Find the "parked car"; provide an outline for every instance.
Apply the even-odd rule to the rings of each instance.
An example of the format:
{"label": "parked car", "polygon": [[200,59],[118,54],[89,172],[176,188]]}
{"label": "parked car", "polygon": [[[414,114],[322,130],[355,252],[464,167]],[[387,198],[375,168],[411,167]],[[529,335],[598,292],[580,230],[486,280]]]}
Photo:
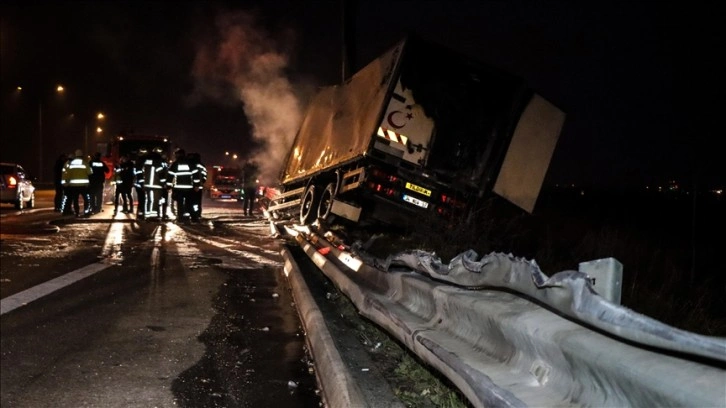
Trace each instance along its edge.
{"label": "parked car", "polygon": [[0,202],[13,204],[17,209],[32,208],[35,206],[35,196],[34,194],[35,188],[27,173],[21,165],[13,163],[0,163]]}

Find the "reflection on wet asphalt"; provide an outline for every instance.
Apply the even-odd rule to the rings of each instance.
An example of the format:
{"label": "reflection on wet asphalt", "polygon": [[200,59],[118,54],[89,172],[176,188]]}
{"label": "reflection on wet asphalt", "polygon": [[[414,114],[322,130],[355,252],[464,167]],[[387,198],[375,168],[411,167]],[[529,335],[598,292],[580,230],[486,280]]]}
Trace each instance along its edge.
{"label": "reflection on wet asphalt", "polygon": [[305,338],[278,252],[265,224],[249,219],[191,225],[113,220],[99,216],[91,219],[62,220],[60,231],[53,235],[2,237],[0,282],[4,297],[96,262],[108,265],[104,272],[71,285],[3,319],[3,406],[86,406],[277,407],[319,407],[321,403],[312,366],[306,354]]}
{"label": "reflection on wet asphalt", "polygon": [[182,407],[318,407],[321,399],[317,396],[315,377],[310,372],[304,337],[291,295],[280,271],[270,268],[228,271],[230,278],[221,288],[213,302],[216,313],[209,325],[199,338],[206,348],[204,356],[193,366],[179,375],[172,383],[172,388],[177,404]]}

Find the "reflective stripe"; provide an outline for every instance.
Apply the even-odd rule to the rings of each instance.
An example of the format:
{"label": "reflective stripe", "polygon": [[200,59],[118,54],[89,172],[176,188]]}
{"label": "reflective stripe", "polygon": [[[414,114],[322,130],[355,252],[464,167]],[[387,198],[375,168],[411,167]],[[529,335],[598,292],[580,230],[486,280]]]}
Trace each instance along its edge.
{"label": "reflective stripe", "polygon": [[406,136],[379,126],[378,132],[378,136],[382,137],[391,141],[406,145],[408,141],[408,137]]}

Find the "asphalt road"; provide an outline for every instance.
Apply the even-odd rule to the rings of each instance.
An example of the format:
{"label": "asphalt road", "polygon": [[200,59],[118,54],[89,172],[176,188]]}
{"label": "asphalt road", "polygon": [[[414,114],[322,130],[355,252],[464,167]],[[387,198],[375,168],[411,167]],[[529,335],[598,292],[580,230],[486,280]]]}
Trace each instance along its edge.
{"label": "asphalt road", "polygon": [[265,220],[241,216],[239,203],[205,201],[205,221],[198,224],[136,222],[131,215],[120,214],[112,221],[110,205],[101,213],[86,219],[66,218],[52,212],[52,191],[42,190],[36,195],[37,209],[21,212],[3,206],[0,212],[0,285],[2,304],[0,347],[0,405],[11,407],[89,406],[208,407],[306,407],[319,406],[320,400],[301,325],[287,281],[283,274],[280,243],[271,238]]}

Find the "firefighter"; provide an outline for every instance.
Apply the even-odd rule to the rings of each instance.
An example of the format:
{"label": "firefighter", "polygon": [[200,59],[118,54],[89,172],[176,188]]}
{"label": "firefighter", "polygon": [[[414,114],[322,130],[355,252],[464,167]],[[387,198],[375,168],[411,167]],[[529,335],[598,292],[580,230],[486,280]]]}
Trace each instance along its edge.
{"label": "firefighter", "polygon": [[162,157],[162,149],[156,146],[146,157],[143,164],[143,191],[145,195],[144,215],[145,219],[161,219],[160,207],[163,202],[163,196],[166,192],[168,166],[166,162]]}
{"label": "firefighter", "polygon": [[[143,188],[144,183],[143,164],[148,153],[148,149],[144,147],[141,147],[138,152],[135,163],[134,170],[134,174],[135,178],[134,187],[137,199],[137,208],[136,213],[138,219],[144,219],[145,199]],[[133,202],[132,204],[132,211],[133,209]]]}
{"label": "firefighter", "polygon": [[134,163],[126,156],[122,156],[118,165],[115,170],[114,181],[115,188],[114,209],[113,216],[117,214],[119,203],[119,201],[122,201],[123,207],[122,213],[128,213],[133,212],[133,207],[134,203],[131,193],[135,178],[134,174],[135,172]]}
{"label": "firefighter", "polygon": [[[88,192],[89,182],[89,178],[92,173],[91,168],[83,156],[82,152],[79,148],[75,153],[74,157],[67,163],[63,170],[62,177],[62,184],[70,203],[66,202],[65,205],[71,205],[74,214],[78,217],[90,214],[90,206]],[[84,204],[83,207],[84,212],[80,212],[79,196],[82,196]]]}
{"label": "firefighter", "polygon": [[91,176],[89,178],[89,191],[90,211],[93,215],[102,211],[103,197],[103,191],[105,179],[105,175],[108,170],[107,165],[101,159],[101,153],[97,151],[89,162],[92,172]]}
{"label": "firefighter", "polygon": [[245,216],[249,216],[253,215],[254,204],[256,197],[258,184],[257,179],[257,167],[252,163],[247,163],[243,169],[243,211]]}
{"label": "firefighter", "polygon": [[172,212],[174,211],[172,199],[171,194],[171,187],[168,182],[169,177],[168,172],[169,162],[166,154],[162,152],[162,158],[164,162],[167,166],[167,181],[164,185],[164,188],[161,194],[160,207],[161,207],[160,212],[162,220],[167,221],[169,218],[169,210],[170,204]]}
{"label": "firefighter", "polygon": [[184,149],[178,149],[175,153],[175,160],[171,165],[168,172],[168,180],[167,182],[172,189],[176,203],[177,221],[188,221],[192,218],[191,201],[191,194],[195,186],[195,179],[198,184],[197,170],[190,165]]}
{"label": "firefighter", "polygon": [[54,185],[55,189],[54,204],[54,212],[61,212],[64,206],[65,199],[65,195],[63,190],[63,186],[62,179],[63,171],[69,159],[69,155],[62,153],[55,162],[53,170],[54,170]]}
{"label": "firefighter", "polygon": [[194,181],[194,186],[191,197],[192,220],[199,220],[201,217],[202,209],[203,187],[207,179],[207,170],[201,160],[201,157],[199,153],[190,153],[187,155],[190,166],[197,171],[196,177]]}

